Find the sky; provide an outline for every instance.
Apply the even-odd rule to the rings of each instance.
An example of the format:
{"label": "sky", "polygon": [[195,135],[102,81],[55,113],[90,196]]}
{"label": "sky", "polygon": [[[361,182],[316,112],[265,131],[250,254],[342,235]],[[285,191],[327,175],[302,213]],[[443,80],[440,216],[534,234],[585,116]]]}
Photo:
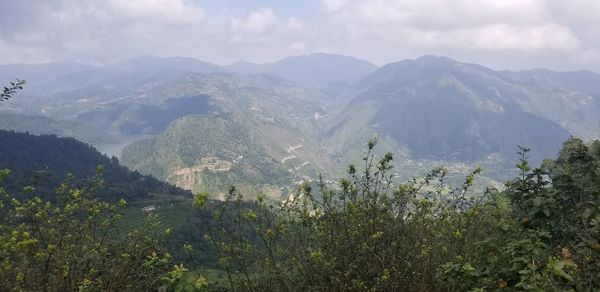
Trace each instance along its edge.
{"label": "sky", "polygon": [[354,56],[379,65],[430,54],[445,56],[463,61],[482,64],[497,69],[548,68],[558,70],[586,69],[600,72],[600,0],[297,0],[24,0],[0,0],[0,64],[15,63],[74,62],[99,65],[111,63],[142,55],[191,57],[223,65],[242,60],[261,63],[272,62],[287,56],[323,52]]}

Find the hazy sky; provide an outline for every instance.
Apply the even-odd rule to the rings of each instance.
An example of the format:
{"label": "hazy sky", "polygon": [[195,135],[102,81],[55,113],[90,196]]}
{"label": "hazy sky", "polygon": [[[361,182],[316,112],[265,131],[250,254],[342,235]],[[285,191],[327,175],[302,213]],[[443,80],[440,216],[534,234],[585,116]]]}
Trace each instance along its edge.
{"label": "hazy sky", "polygon": [[435,54],[503,69],[542,67],[557,69],[590,69],[600,72],[600,0],[376,0],[368,1],[346,0],[128,0],[0,0],[0,64],[21,62],[76,61],[94,64],[110,63],[141,55],[174,56],[188,56],[222,65],[238,60],[261,62],[273,61],[285,56],[322,52],[343,54],[365,59],[379,65],[426,54]]}

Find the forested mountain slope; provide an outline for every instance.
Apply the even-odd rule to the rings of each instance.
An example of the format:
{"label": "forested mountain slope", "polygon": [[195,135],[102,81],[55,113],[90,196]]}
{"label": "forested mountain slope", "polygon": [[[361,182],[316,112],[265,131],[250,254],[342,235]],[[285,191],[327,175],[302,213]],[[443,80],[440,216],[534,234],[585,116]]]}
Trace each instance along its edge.
{"label": "forested mountain slope", "polygon": [[173,123],[165,132],[157,137],[135,143],[124,150],[123,157],[125,164],[143,173],[150,174],[183,188],[195,191],[206,191],[223,196],[234,185],[249,193],[266,192],[278,199],[281,192],[278,186],[291,184],[291,175],[280,162],[271,158],[255,139],[248,134],[248,129],[234,117],[212,117],[188,116]]}
{"label": "forested mountain slope", "polygon": [[43,134],[52,134],[61,137],[71,137],[89,144],[96,145],[102,145],[118,143],[118,138],[113,135],[108,134],[99,128],[75,121],[69,120],[58,120],[44,116],[39,115],[19,114],[11,112],[0,112],[0,129],[18,132],[27,132],[38,135]]}
{"label": "forested mountain slope", "polygon": [[105,189],[98,192],[103,200],[116,201],[123,198],[129,201],[134,201],[146,198],[152,193],[183,196],[190,196],[188,192],[158,180],[150,176],[145,176],[121,166],[116,158],[109,158],[96,151],[93,147],[72,138],[62,138],[52,135],[37,135],[0,130],[0,169],[8,169],[12,171],[8,180],[3,185],[11,194],[20,194],[24,186],[32,185],[36,188],[35,193],[51,200],[55,189],[69,174],[73,175],[73,183],[78,184],[79,180],[96,177],[99,165],[102,169],[102,177],[105,182]]}
{"label": "forested mountain slope", "polygon": [[[183,139],[165,140],[170,125],[192,116],[208,118],[219,116],[233,125],[241,125],[254,146],[261,148],[269,159],[276,161],[297,181],[304,176],[316,178],[319,173],[331,174],[343,171],[346,162],[359,160],[365,141],[376,135],[380,138],[380,151],[390,151],[401,157],[402,166],[398,174],[409,177],[422,174],[424,170],[439,164],[451,165],[453,170],[460,173],[473,166],[480,165],[491,171],[510,168],[514,163],[514,154],[517,144],[531,148],[533,163],[555,155],[561,142],[570,135],[588,140],[600,136],[600,75],[589,71],[557,72],[539,69],[514,72],[493,70],[480,65],[464,63],[446,58],[430,56],[388,64],[380,68],[350,57],[322,54],[284,58],[277,62],[263,65],[243,63],[223,67],[189,58],[141,57],[102,67],[79,68],[77,72],[57,71],[56,78],[46,82],[53,90],[16,99],[2,107],[14,121],[27,119],[33,115],[49,118],[48,128],[61,128],[49,132],[81,139],[108,153],[120,155],[121,149],[132,143],[160,135],[165,148],[178,149]],[[75,125],[101,130],[91,137],[80,135]],[[40,123],[16,125],[12,121],[13,126],[4,128],[26,131],[30,126],[42,129]],[[134,147],[125,152],[127,163],[145,154],[133,152]],[[209,127],[194,130],[193,135],[211,135]],[[213,155],[200,148],[194,153],[198,159]],[[47,70],[40,64],[38,75]],[[227,141],[228,147],[241,141]],[[173,171],[170,166],[159,171]],[[170,174],[160,174],[165,180]],[[127,166],[141,167],[138,163]]]}
{"label": "forested mountain slope", "polygon": [[[518,144],[532,148],[532,158],[537,164],[543,158],[555,155],[561,144],[570,134],[583,134],[585,128],[592,136],[598,133],[586,125],[585,118],[596,119],[600,118],[593,108],[599,104],[599,99],[571,91],[554,91],[554,95],[545,95],[539,86],[525,86],[502,74],[479,65],[462,63],[447,58],[426,56],[415,60],[410,60],[389,64],[379,69],[352,87],[346,97],[347,105],[342,109],[326,134],[327,144],[334,152],[342,156],[361,145],[368,137],[378,134],[388,149],[415,159],[434,159],[452,161],[479,161],[494,157],[512,157]],[[585,117],[568,112],[573,108],[578,108],[579,112],[585,113]],[[578,103],[581,98],[590,103],[590,108]],[[553,113],[561,107],[564,111],[559,114]]]}

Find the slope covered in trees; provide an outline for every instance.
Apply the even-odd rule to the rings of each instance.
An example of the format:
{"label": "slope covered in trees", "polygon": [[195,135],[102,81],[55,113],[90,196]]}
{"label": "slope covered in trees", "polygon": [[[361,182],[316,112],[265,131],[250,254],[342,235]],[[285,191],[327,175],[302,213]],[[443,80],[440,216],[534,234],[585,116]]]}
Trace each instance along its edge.
{"label": "slope covered in trees", "polygon": [[70,137],[89,144],[96,145],[104,145],[117,143],[119,139],[114,136],[106,133],[95,127],[73,121],[57,120],[43,116],[22,114],[18,114],[10,112],[0,112],[0,129],[5,130],[19,132],[28,132],[35,135],[46,134],[52,134],[61,137]]}
{"label": "slope covered in trees", "polygon": [[[383,138],[389,149],[396,153],[401,153],[411,158],[432,159],[451,161],[482,161],[493,155],[504,159],[511,157],[514,152],[514,145],[524,145],[533,149],[533,159],[537,164],[545,157],[552,156],[569,135],[568,127],[563,127],[565,119],[570,121],[571,130],[594,129],[589,125],[579,124],[579,118],[565,118],[565,112],[558,113],[558,108],[567,112],[579,97],[573,96],[570,102],[559,96],[561,91],[556,90],[553,96],[538,93],[538,87],[518,85],[494,71],[478,65],[462,63],[443,57],[425,56],[415,60],[408,60],[389,64],[380,68],[354,85],[353,93],[347,97],[348,102],[328,132],[328,143],[335,153],[344,157],[353,149],[357,149],[369,138],[376,134]],[[554,108],[552,113],[539,114]],[[590,98],[590,103],[598,102]]]}
{"label": "slope covered in trees", "polygon": [[291,183],[291,177],[287,169],[268,155],[264,148],[248,134],[247,126],[242,124],[235,117],[229,116],[204,117],[198,116],[190,116],[179,120],[170,125],[166,132],[155,138],[138,142],[126,148],[123,154],[125,164],[145,174],[149,174],[184,188],[195,191],[209,191],[216,194],[226,193],[230,186],[235,185],[248,192],[267,192],[277,197],[281,194],[278,185],[287,185]]}
{"label": "slope covered in trees", "polygon": [[38,192],[44,195],[44,199],[49,199],[54,189],[68,174],[72,174],[76,180],[95,177],[99,166],[103,169],[103,177],[106,189],[101,193],[103,200],[116,201],[122,198],[131,201],[146,197],[152,193],[158,193],[176,195],[190,195],[187,192],[149,176],[145,176],[121,166],[116,158],[109,158],[98,152],[93,147],[72,138],[62,138],[52,135],[37,135],[0,130],[0,169],[9,169],[11,173],[10,178],[4,186],[11,193],[21,193],[23,187],[31,185],[37,188]]}

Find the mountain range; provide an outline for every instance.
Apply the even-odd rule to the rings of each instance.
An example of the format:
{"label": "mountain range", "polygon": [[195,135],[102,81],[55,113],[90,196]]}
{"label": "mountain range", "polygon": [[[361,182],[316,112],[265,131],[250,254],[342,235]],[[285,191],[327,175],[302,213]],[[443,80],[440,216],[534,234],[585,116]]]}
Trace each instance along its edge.
{"label": "mountain range", "polygon": [[[541,69],[517,71],[496,71],[481,65],[461,62],[443,57],[429,56],[377,66],[351,57],[319,53],[311,55],[288,57],[274,63],[262,64],[242,62],[221,66],[188,58],[141,57],[102,67],[94,67],[78,64],[0,65],[0,76],[7,82],[14,77],[30,80],[24,93],[1,107],[0,117],[14,122],[2,123],[1,128],[24,131],[31,127],[41,133],[75,137],[93,144],[108,153],[120,156],[126,166],[194,191],[224,192],[232,184],[243,185],[248,192],[266,192],[279,197],[292,185],[304,179],[315,179],[320,172],[330,179],[340,174],[347,164],[357,162],[368,139],[377,136],[380,141],[378,152],[391,151],[397,158],[399,176],[418,176],[433,165],[443,164],[459,175],[479,164],[488,170],[484,175],[501,181],[499,170],[509,169],[515,164],[517,145],[532,148],[531,161],[538,164],[543,158],[555,156],[562,142],[572,135],[588,140],[600,137],[600,74],[588,71],[558,72]],[[88,138],[72,128],[95,133]],[[26,127],[17,122],[20,118],[29,122]],[[51,78],[47,68],[55,68]]]}
{"label": "mountain range", "polygon": [[316,85],[321,84],[334,83],[349,84],[357,82],[362,78],[376,70],[378,67],[366,61],[353,58],[353,57],[320,53],[308,55],[287,57],[278,61],[273,63],[259,64],[247,62],[237,62],[224,67],[232,72],[243,74],[270,74],[280,76],[288,80],[299,83]]}

